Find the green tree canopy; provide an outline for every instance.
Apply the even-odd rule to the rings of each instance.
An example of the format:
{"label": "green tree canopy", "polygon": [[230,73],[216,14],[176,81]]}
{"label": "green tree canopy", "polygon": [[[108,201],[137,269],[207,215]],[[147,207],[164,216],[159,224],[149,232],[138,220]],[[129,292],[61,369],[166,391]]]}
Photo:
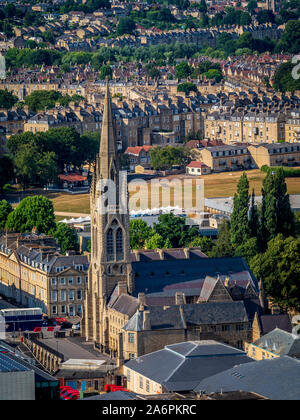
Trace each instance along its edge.
{"label": "green tree canopy", "polygon": [[27,232],[31,232],[34,227],[36,228],[38,232],[47,234],[51,231],[56,228],[53,204],[50,200],[43,196],[33,196],[24,198],[13,212],[10,213],[7,219],[6,227],[11,230],[21,233]]}
{"label": "green tree canopy", "polygon": [[132,34],[135,30],[136,25],[134,21],[129,17],[121,17],[117,26],[116,32],[118,36],[125,34]]}
{"label": "green tree canopy", "polygon": [[234,196],[233,207],[233,211],[231,217],[231,221],[230,232],[231,242],[234,246],[238,246],[247,241],[250,237],[250,232],[248,216],[249,204],[249,184],[245,171],[240,178],[237,187],[237,192]]}
{"label": "green tree canopy", "polygon": [[184,61],[183,61],[177,65],[175,69],[176,78],[179,79],[184,79],[190,76],[192,72],[192,70],[190,66]]}
{"label": "green tree canopy", "polygon": [[10,92],[5,89],[6,90],[0,90],[0,108],[11,109],[15,104],[18,100],[18,98]]}
{"label": "green tree canopy", "polygon": [[112,78],[113,72],[111,66],[107,65],[102,65],[100,69],[99,77],[101,80],[105,80],[107,77],[110,80]]}
{"label": "green tree canopy", "polygon": [[7,156],[5,155],[1,157],[0,158],[0,193],[4,192],[3,191],[3,187],[13,179],[14,175],[14,168],[12,160]]}
{"label": "green tree canopy", "polygon": [[5,200],[1,200],[0,203],[0,230],[5,228],[8,216],[13,210],[11,204],[9,203]]}
{"label": "green tree canopy", "polygon": [[228,257],[232,257],[234,254],[234,248],[232,244],[231,245],[230,230],[230,224],[228,221],[224,221],[219,228],[219,235],[217,240],[210,253],[209,252],[209,256],[215,258]]}
{"label": "green tree canopy", "polygon": [[152,231],[151,229],[146,222],[140,219],[131,219],[130,222],[130,245],[131,249],[139,249],[144,248],[145,244],[146,241],[150,238]]}
{"label": "green tree canopy", "polygon": [[213,242],[211,238],[200,236],[196,236],[189,245],[191,247],[200,247],[203,252],[203,253],[207,254],[208,253],[212,250],[213,246]]}
{"label": "green tree canopy", "polygon": [[188,154],[189,153],[187,149],[183,147],[177,147],[167,146],[165,147],[155,147],[150,150],[150,158],[152,167],[156,170],[161,169],[161,170],[169,168],[173,165],[181,165],[184,161]]}
{"label": "green tree canopy", "polygon": [[155,223],[153,227],[154,231],[162,237],[164,243],[168,238],[171,243],[173,248],[185,246],[189,244],[198,234],[198,229],[195,227],[191,227],[186,224],[184,218],[175,215],[171,213],[169,214],[161,214],[158,219],[158,223]]}
{"label": "green tree canopy", "polygon": [[67,250],[73,250],[78,251],[79,247],[78,235],[75,229],[68,226],[68,224],[64,223],[57,223],[57,225],[56,229],[53,233],[54,238],[56,239],[64,255]]}
{"label": "green tree canopy", "polygon": [[266,252],[258,254],[251,260],[250,267],[257,278],[263,280],[266,293],[271,296],[274,300],[282,306],[295,308],[299,310],[300,294],[300,240],[291,237],[285,238],[281,233],[269,242]]}
{"label": "green tree canopy", "polygon": [[287,63],[282,63],[276,70],[273,84],[273,88],[278,91],[284,92],[288,91],[293,92],[300,89],[300,78],[296,79],[295,79],[292,74],[294,67],[298,77],[300,74],[299,69],[297,72],[296,64],[294,64],[290,62],[285,62]]}
{"label": "green tree canopy", "polygon": [[190,82],[184,82],[186,83],[182,83],[177,86],[177,91],[179,92],[181,91],[187,93],[185,94],[189,94],[192,91],[197,92],[197,87],[194,83]]}
{"label": "green tree canopy", "polygon": [[277,234],[281,233],[286,237],[293,234],[295,229],[294,218],[291,208],[284,175],[282,168],[281,168],[273,173],[270,169],[263,181],[262,198],[262,240],[268,241],[274,238]]}
{"label": "green tree canopy", "polygon": [[145,242],[145,248],[148,249],[162,249],[164,245],[164,241],[163,237],[159,234],[158,233],[154,233],[153,235],[148,238]]}

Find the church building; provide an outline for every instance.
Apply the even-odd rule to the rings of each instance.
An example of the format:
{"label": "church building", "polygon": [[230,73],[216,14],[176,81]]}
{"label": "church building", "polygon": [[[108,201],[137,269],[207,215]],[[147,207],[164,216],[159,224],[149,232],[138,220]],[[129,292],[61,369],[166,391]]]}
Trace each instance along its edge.
{"label": "church building", "polygon": [[[107,81],[104,107],[100,148],[96,161],[90,196],[91,218],[91,249],[88,287],[86,294],[82,324],[82,334],[88,341],[92,341],[97,349],[107,353],[121,364],[126,360],[160,349],[166,345],[189,340],[211,339],[221,341],[242,348],[244,341],[251,341],[251,327],[256,312],[263,313],[264,307],[262,296],[262,289],[243,258],[209,258],[198,248],[190,248],[155,250],[130,250],[129,223],[129,211],[124,212],[124,204],[128,199],[128,191],[124,189],[119,180],[120,164],[115,137],[113,111],[108,82]],[[115,184],[116,198],[114,205],[108,205],[104,212],[101,203],[107,204],[106,194],[111,182]]]}

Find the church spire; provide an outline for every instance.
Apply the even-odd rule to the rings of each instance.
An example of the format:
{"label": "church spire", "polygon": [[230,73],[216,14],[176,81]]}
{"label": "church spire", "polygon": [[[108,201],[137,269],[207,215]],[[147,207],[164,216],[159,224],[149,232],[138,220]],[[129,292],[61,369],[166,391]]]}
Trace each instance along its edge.
{"label": "church spire", "polygon": [[109,88],[109,83],[107,78],[106,82],[104,107],[102,121],[102,126],[100,148],[99,152],[100,164],[100,173],[103,179],[112,179],[111,174],[112,168],[114,173],[118,170],[118,163],[117,150],[114,130],[113,119],[112,105],[110,93]]}

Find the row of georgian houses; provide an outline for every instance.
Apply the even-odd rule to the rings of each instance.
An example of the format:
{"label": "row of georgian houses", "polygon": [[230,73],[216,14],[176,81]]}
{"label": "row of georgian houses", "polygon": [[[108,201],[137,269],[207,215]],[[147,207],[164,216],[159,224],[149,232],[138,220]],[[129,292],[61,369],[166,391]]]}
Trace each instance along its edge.
{"label": "row of georgian houses", "polygon": [[88,285],[88,268],[89,264],[87,256],[67,254],[63,256],[59,251],[56,241],[52,238],[44,235],[30,234],[3,233],[0,237],[0,293],[27,307],[39,307],[50,316],[82,317],[84,295]]}

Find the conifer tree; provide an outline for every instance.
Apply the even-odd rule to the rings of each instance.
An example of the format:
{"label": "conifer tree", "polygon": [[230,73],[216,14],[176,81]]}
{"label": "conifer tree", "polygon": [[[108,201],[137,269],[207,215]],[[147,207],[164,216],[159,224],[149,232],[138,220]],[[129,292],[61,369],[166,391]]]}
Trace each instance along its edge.
{"label": "conifer tree", "polygon": [[256,237],[258,236],[259,228],[259,215],[258,211],[257,206],[255,203],[255,196],[254,189],[253,189],[251,197],[251,201],[249,213],[249,222],[250,236],[252,237]]}
{"label": "conifer tree", "polygon": [[233,211],[231,217],[231,221],[230,234],[231,242],[233,246],[238,246],[247,241],[250,237],[250,231],[248,215],[249,207],[249,183],[245,172],[239,179],[237,187],[237,192],[234,197],[234,204]]}
{"label": "conifer tree", "polygon": [[263,182],[262,197],[261,231],[261,236],[265,244],[276,236],[277,234],[282,233],[284,237],[287,237],[294,234],[295,228],[294,216],[292,212],[284,176],[284,172],[281,168],[273,173],[270,169],[268,172]]}

